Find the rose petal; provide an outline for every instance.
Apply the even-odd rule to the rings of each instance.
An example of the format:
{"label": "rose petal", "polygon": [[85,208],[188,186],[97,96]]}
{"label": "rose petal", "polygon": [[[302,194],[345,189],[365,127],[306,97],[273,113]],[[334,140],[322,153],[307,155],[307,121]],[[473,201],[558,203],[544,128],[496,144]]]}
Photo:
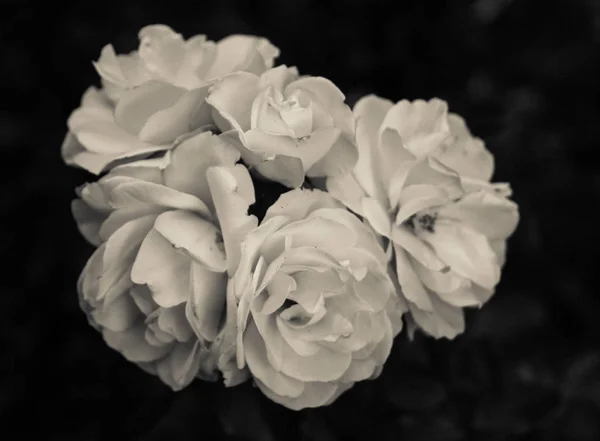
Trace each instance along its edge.
{"label": "rose petal", "polygon": [[134,285],[129,291],[129,295],[133,300],[138,308],[144,315],[148,316],[154,313],[159,308],[152,298],[152,293],[146,285]]}
{"label": "rose petal", "polygon": [[244,333],[244,353],[247,364],[255,379],[261,382],[279,396],[283,396],[295,398],[301,395],[305,386],[303,382],[292,378],[281,372],[274,370],[273,366],[268,362],[266,349],[264,341],[261,337],[255,324],[251,321]]}
{"label": "rose petal", "polygon": [[216,57],[209,71],[206,76],[207,80],[221,77],[231,72],[240,71],[246,71],[254,74],[259,75],[265,70],[272,67],[274,59],[278,57],[279,53],[279,49],[271,44],[267,39],[253,36],[236,34],[228,36],[217,43],[217,48]]}
{"label": "rose petal", "polygon": [[387,114],[381,126],[381,132],[390,127],[398,133],[405,143],[410,143],[413,139],[439,132],[449,133],[449,128],[447,120],[448,107],[446,102],[436,98],[426,101],[420,100],[416,100],[412,102],[405,100],[400,101],[393,106]]}
{"label": "rose petal", "polygon": [[192,328],[200,339],[207,341],[214,341],[217,335],[222,318],[225,303],[227,279],[225,275],[213,272],[196,263],[192,263],[190,274],[190,294],[186,308],[186,316]]}
{"label": "rose petal", "polygon": [[104,300],[105,307],[131,287],[132,283],[129,273],[132,264],[143,240],[152,227],[155,217],[153,216],[147,216],[128,222],[120,228],[107,240],[102,260],[102,272],[98,282],[98,297]]}
{"label": "rose petal", "polygon": [[243,165],[239,164],[234,167],[211,167],[207,172],[207,180],[214,204],[216,214],[220,224],[227,260],[227,269],[230,275],[233,275],[239,263],[240,257],[240,246],[242,241],[250,231],[257,227],[258,223],[257,217],[248,214],[249,206],[254,203],[254,188],[249,173]]}
{"label": "rose petal", "polygon": [[412,216],[422,211],[445,204],[450,201],[448,193],[442,188],[434,185],[426,184],[415,184],[404,188],[398,196],[397,202],[400,207],[396,215],[395,224],[399,225],[406,221]]}
{"label": "rose petal", "polygon": [[292,410],[299,410],[307,408],[313,408],[323,406],[332,401],[339,396],[341,387],[334,383],[326,383],[316,382],[306,383],[302,394],[297,397],[290,398],[290,397],[276,394],[274,391],[259,380],[255,383],[267,397],[273,401],[282,405]]}
{"label": "rose petal", "polygon": [[386,237],[390,237],[391,229],[391,223],[387,211],[378,200],[368,197],[364,197],[361,202],[361,211],[370,224],[375,230],[379,234]]}
{"label": "rose petal", "polygon": [[191,383],[199,371],[202,360],[206,356],[198,342],[189,342],[184,344],[176,344],[168,355],[157,363],[157,374],[161,380],[175,391],[179,391]]}
{"label": "rose petal", "polygon": [[328,193],[335,198],[340,201],[350,209],[359,215],[363,216],[361,200],[367,195],[358,182],[353,172],[339,176],[329,176],[326,182],[326,188]]}
{"label": "rose petal", "polygon": [[304,247],[314,247],[327,251],[331,249],[352,247],[357,243],[356,235],[352,229],[348,228],[344,225],[329,219],[318,217],[309,217],[307,219],[293,222],[287,225],[267,239],[263,245],[262,254],[268,260],[273,260],[285,251],[283,247],[284,242],[288,237],[295,248]]}
{"label": "rose petal", "polygon": [[121,69],[119,61],[112,45],[108,44],[102,48],[99,60],[93,63],[94,66],[99,75],[104,79],[116,84],[122,85],[126,84],[126,80]]}
{"label": "rose petal", "polygon": [[324,191],[318,190],[295,189],[284,193],[269,207],[262,222],[276,216],[285,215],[291,221],[296,221],[304,219],[312,212],[320,208],[343,208],[343,206]]}
{"label": "rose petal", "polygon": [[344,103],[345,99],[344,95],[336,85],[326,78],[320,77],[304,76],[286,86],[284,90],[284,95],[289,96],[298,90],[311,95],[311,99],[320,104],[333,119],[335,127],[339,128],[345,134],[349,136],[354,136],[354,122],[352,117],[352,113],[348,106]]}
{"label": "rose petal", "polygon": [[447,264],[440,259],[429,245],[403,226],[395,227],[392,232],[392,241],[397,245],[403,248],[416,260],[427,268],[433,271],[441,271],[447,268]]}
{"label": "rose petal", "polygon": [[205,203],[212,206],[212,198],[208,183],[207,172],[210,167],[220,165],[232,166],[240,159],[240,153],[234,147],[217,136],[208,132],[204,132],[191,137],[185,140],[172,151],[171,161],[164,171],[165,186],[196,196]]}
{"label": "rose petal", "polygon": [[100,226],[106,217],[104,214],[97,211],[81,200],[76,199],[71,202],[71,210],[79,231],[85,239],[93,245],[99,246],[102,241],[99,235]]}
{"label": "rose petal", "polygon": [[134,180],[117,185],[110,194],[110,203],[114,208],[138,206],[141,205],[155,205],[160,207],[192,211],[197,213],[206,219],[211,219],[212,215],[205,203],[196,197],[158,184],[137,180]]}
{"label": "rose petal", "polygon": [[430,243],[441,260],[451,267],[453,271],[462,276],[471,279],[476,283],[488,289],[493,289],[500,279],[500,268],[496,254],[492,249],[488,240],[482,233],[454,222],[443,222],[437,220],[435,233],[425,234],[424,238]]}
{"label": "rose petal", "polygon": [[170,350],[170,346],[162,346],[158,347],[149,344],[144,337],[146,328],[142,321],[124,332],[115,332],[108,329],[103,330],[103,337],[108,346],[117,351],[123,354],[126,359],[132,362],[149,362],[157,360],[166,355]]}
{"label": "rose petal", "polygon": [[319,208],[313,211],[312,216],[317,216],[333,220],[338,223],[345,226],[353,231],[356,238],[355,250],[360,250],[371,255],[373,259],[385,267],[387,264],[387,259],[384,251],[371,229],[366,227],[356,216],[346,210],[326,207],[327,208]]}
{"label": "rose petal", "polygon": [[[238,72],[227,75],[223,78],[212,87],[206,100],[214,108],[224,121],[217,121],[217,125],[222,132],[227,131],[233,128],[240,131],[245,131],[250,129],[250,111],[254,100],[259,92],[259,78],[254,74],[243,72]],[[224,123],[228,123],[227,127]]]}
{"label": "rose petal", "polygon": [[194,334],[186,319],[185,308],[183,304],[170,308],[161,308],[157,320],[158,325],[160,329],[174,337],[178,342],[185,342],[191,339]]}
{"label": "rose petal", "polygon": [[166,239],[156,230],[151,230],[144,239],[131,269],[131,280],[136,283],[148,285],[157,304],[163,307],[173,307],[188,300],[190,295],[189,279],[191,259],[187,256],[175,250],[170,242]]}
{"label": "rose petal", "polygon": [[519,221],[518,205],[513,202],[485,191],[480,191],[467,195],[455,203],[446,205],[440,209],[439,216],[445,218],[455,220],[466,224],[485,235],[489,240],[505,239],[513,233]]}
{"label": "rose petal", "polygon": [[307,176],[312,178],[317,177],[327,177],[342,176],[351,172],[357,161],[358,157],[358,151],[354,143],[349,140],[345,135],[340,135],[323,157],[313,166],[307,170]]}
{"label": "rose petal", "polygon": [[303,307],[308,313],[315,313],[321,299],[329,294],[334,293],[338,294],[346,291],[346,285],[340,279],[336,272],[332,271],[322,273],[312,272],[300,272],[293,274],[296,284],[296,289],[289,294],[289,299],[294,301]]}
{"label": "rose petal", "polygon": [[317,354],[306,356],[300,356],[286,343],[278,330],[273,316],[264,316],[256,315],[254,321],[260,334],[264,338],[267,350],[267,358],[276,371],[301,381],[334,381],[342,375],[348,367],[351,361],[351,355],[344,353],[337,353],[323,347]]}
{"label": "rose petal", "polygon": [[451,133],[455,135],[453,142],[448,142],[442,145],[434,154],[443,163],[457,171],[462,176],[466,176],[484,181],[489,181],[492,176],[494,169],[494,156],[486,149],[482,140],[472,136],[463,118],[458,115],[450,113],[448,116],[448,121]]}
{"label": "rose petal", "polygon": [[95,309],[91,311],[91,315],[98,325],[116,332],[121,332],[125,331],[135,324],[140,318],[140,312],[139,310],[129,295],[123,294],[114,300],[105,308]]}
{"label": "rose petal", "polygon": [[139,31],[138,36],[140,40],[139,55],[144,62],[149,71],[166,78],[176,75],[179,69],[185,55],[185,47],[183,37],[165,25],[150,25],[144,27]]}
{"label": "rose petal", "polygon": [[321,347],[316,343],[299,339],[293,329],[290,329],[287,325],[286,321],[279,316],[276,319],[277,328],[286,342],[298,356],[309,356],[317,354]]}
{"label": "rose petal", "polygon": [[[114,115],[114,119],[117,124],[131,134],[138,134],[147,122],[150,116],[159,111],[173,106],[184,94],[185,90],[164,82],[158,81],[149,81],[141,85],[123,92],[115,108]],[[166,139],[167,142],[172,140]]]}
{"label": "rose petal", "polygon": [[162,212],[164,208],[152,205],[141,205],[127,208],[121,208],[113,211],[104,221],[101,225],[99,232],[99,236],[103,241],[107,240],[116,231],[127,222],[147,216],[151,215],[155,217]]}
{"label": "rose petal", "polygon": [[299,76],[298,69],[295,67],[290,67],[285,65],[281,65],[263,72],[260,76],[260,89],[266,89],[270,87],[279,92],[283,92],[286,86],[293,81],[297,80]]}
{"label": "rose petal", "polygon": [[191,132],[200,127],[212,123],[210,107],[205,103],[205,99],[208,94],[209,85],[183,93],[171,106],[166,106],[162,107],[147,117],[140,129],[138,137],[143,141],[155,144],[165,144],[173,141],[180,135]]}
{"label": "rose petal", "polygon": [[[272,314],[283,305],[284,301],[288,298],[289,294],[296,289],[297,285],[295,279],[291,276],[284,273],[277,273],[269,282],[266,286],[266,291],[263,291],[264,302],[260,307],[256,309],[256,312],[260,314]],[[256,305],[258,299],[254,300]]]}
{"label": "rose petal", "polygon": [[431,300],[433,307],[432,311],[428,312],[414,307],[413,305],[409,304],[411,316],[415,321],[418,326],[430,335],[436,338],[444,338],[452,339],[463,332],[465,328],[464,316],[462,308],[452,306],[440,300],[435,295],[431,295]]}
{"label": "rose petal", "polygon": [[195,261],[211,271],[218,272],[224,272],[227,267],[226,257],[221,235],[219,229],[213,224],[190,212],[179,210],[165,212],[159,215],[154,226],[157,231],[177,249],[184,249]]}
{"label": "rose petal", "polygon": [[433,307],[430,296],[415,271],[408,256],[406,251],[398,245],[394,245],[394,250],[396,262],[396,274],[400,285],[402,289],[402,294],[408,301],[412,303],[421,310],[427,311],[431,311]]}
{"label": "rose petal", "polygon": [[379,143],[379,129],[388,111],[394,105],[391,101],[380,98],[374,95],[367,95],[359,100],[354,107],[354,116],[356,120],[356,138],[359,155],[354,171],[357,180],[365,191],[371,196],[377,199],[382,199],[384,195],[379,178],[373,171],[379,166],[380,157],[375,156]]}

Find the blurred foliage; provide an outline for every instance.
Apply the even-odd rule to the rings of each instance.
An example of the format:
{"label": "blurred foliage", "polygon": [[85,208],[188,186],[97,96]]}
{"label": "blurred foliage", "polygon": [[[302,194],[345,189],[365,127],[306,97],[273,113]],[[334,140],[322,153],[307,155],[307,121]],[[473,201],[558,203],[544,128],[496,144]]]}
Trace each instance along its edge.
{"label": "blurred foliage", "polygon": [[[421,0],[417,1],[349,0],[155,1],[54,2],[46,7],[27,0],[2,2],[0,37],[2,104],[0,108],[0,144],[3,162],[1,211],[2,269],[0,304],[0,425],[5,435],[52,440],[284,440],[325,441],[369,439],[419,441],[489,440],[600,440],[600,300],[597,289],[600,237],[594,214],[600,193],[600,167],[594,152],[600,143],[600,2],[593,0]],[[232,389],[199,381],[178,395],[107,347],[78,309],[74,282],[92,250],[77,233],[68,208],[76,187],[92,177],[63,165],[59,153],[67,119],[87,86],[98,82],[91,64],[104,44],[112,42],[120,53],[136,48],[138,28],[150,23],[166,23],[187,37],[201,32],[216,40],[234,32],[266,36],[282,49],[281,63],[299,65],[301,72],[329,77],[345,92],[351,104],[364,94],[375,93],[394,100],[439,97],[448,101],[451,110],[464,116],[475,134],[483,138],[496,158],[496,181],[511,181],[523,220],[509,244],[508,263],[495,297],[481,310],[468,313],[468,332],[453,341],[435,341],[419,335],[413,343],[400,336],[381,378],[359,384],[328,408],[292,412],[267,400],[249,384]]]}

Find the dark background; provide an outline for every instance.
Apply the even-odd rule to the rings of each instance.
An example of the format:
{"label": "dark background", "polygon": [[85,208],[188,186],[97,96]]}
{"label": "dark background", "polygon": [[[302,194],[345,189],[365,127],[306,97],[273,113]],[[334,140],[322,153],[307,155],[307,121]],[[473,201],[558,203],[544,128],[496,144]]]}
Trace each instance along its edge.
{"label": "dark background", "polygon": [[[596,211],[600,192],[600,166],[592,154],[600,147],[599,112],[600,0],[433,1],[336,0],[147,2],[123,0],[95,2],[1,2],[0,47],[1,246],[0,311],[0,427],[7,440],[32,435],[44,440],[216,440],[223,439],[332,441],[337,440],[600,440],[600,302],[597,284],[599,233]],[[235,32],[266,36],[283,51],[279,62],[299,66],[302,73],[329,77],[345,92],[351,105],[365,93],[376,93],[394,100],[439,97],[449,101],[451,110],[464,116],[475,134],[483,138],[496,158],[496,181],[511,181],[521,214],[520,226],[509,243],[508,263],[496,295],[482,310],[468,314],[468,332],[453,341],[418,338],[412,344],[399,337],[381,378],[359,384],[328,408],[294,412],[271,403],[248,384],[235,389],[199,382],[177,394],[112,351],[87,323],[76,302],[75,281],[92,250],[79,235],[68,209],[74,187],[91,178],[86,173],[64,166],[59,153],[67,118],[87,86],[98,81],[91,64],[104,44],[112,42],[120,53],[137,47],[137,30],[152,23],[166,23],[186,37],[203,32],[214,41]]]}

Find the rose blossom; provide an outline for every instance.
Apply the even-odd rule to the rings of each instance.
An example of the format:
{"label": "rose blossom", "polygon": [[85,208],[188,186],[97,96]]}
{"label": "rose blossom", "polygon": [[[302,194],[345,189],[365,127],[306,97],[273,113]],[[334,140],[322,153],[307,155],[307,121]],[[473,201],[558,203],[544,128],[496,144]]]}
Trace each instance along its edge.
{"label": "rose blossom", "polygon": [[99,246],[89,260],[79,279],[80,302],[92,325],[101,331],[107,344],[176,390],[185,387],[197,375],[207,379],[213,377],[215,366],[209,347],[218,332],[226,295],[227,270],[237,265],[240,238],[257,224],[257,218],[246,214],[249,205],[254,202],[253,184],[244,165],[234,163],[239,159],[239,152],[215,135],[206,132],[187,139],[161,159],[144,160],[114,169],[96,183],[88,184],[79,190],[80,198],[73,202],[73,212],[81,232],[91,242]]}
{"label": "rose blossom", "polygon": [[238,72],[225,76],[211,88],[207,101],[214,107],[213,116],[219,129],[236,139],[244,161],[265,177],[291,187],[299,187],[306,177],[325,177],[338,175],[349,171],[356,161],[357,154],[354,142],[354,124],[351,111],[344,101],[346,96],[330,81],[321,77],[299,76],[296,67],[278,66],[259,75],[246,72]]}
{"label": "rose blossom", "polygon": [[161,25],[143,27],[139,33],[140,45],[138,50],[126,55],[116,55],[112,45],[105,46],[98,61],[93,64],[101,77],[103,87],[100,91],[94,87],[89,88],[84,95],[80,107],[74,111],[68,121],[69,132],[63,144],[62,153],[66,163],[82,167],[95,174],[100,173],[116,163],[171,148],[173,143],[178,137],[212,123],[209,107],[205,102],[209,87],[222,76],[237,71],[246,71],[259,74],[272,67],[274,60],[280,51],[263,38],[241,35],[234,35],[217,42],[208,41],[204,35],[198,35],[186,40],[167,26]]}
{"label": "rose blossom", "polygon": [[488,183],[493,171],[493,158],[479,139],[472,137],[461,118],[447,113],[447,104],[439,100],[394,103],[369,95],[358,102],[354,110],[359,158],[352,174],[329,180],[328,190],[351,209],[365,218],[375,231],[389,243],[388,249],[395,261],[395,273],[410,310],[410,316],[418,326],[433,336],[452,338],[464,330],[463,306],[480,306],[491,297],[499,280],[504,257],[506,239],[513,233],[518,222],[518,206],[506,198],[510,191],[509,185]]}
{"label": "rose blossom", "polygon": [[269,209],[260,226],[250,233],[242,243],[240,264],[228,285],[228,312],[224,331],[217,339],[225,359],[220,359],[220,367],[228,377],[232,370],[248,368],[259,388],[271,399],[292,409],[328,405],[356,382],[378,376],[390,352],[393,338],[402,329],[401,308],[396,302],[395,288],[387,273],[387,257],[370,230],[325,192],[296,189],[283,194]]}

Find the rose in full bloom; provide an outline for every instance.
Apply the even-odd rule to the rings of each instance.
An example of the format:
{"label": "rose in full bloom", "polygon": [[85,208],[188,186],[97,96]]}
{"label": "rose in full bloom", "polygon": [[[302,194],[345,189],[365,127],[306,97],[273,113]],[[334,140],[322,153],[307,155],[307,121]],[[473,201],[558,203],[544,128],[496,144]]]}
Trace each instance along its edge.
{"label": "rose in full bloom", "polygon": [[248,369],[262,392],[271,399],[294,410],[329,404],[356,382],[378,376],[390,352],[393,338],[402,328],[401,310],[394,294],[395,288],[387,272],[387,258],[371,231],[355,216],[324,192],[296,189],[282,195],[269,209],[260,226],[250,233],[242,243],[240,263],[228,285],[228,311],[221,348],[224,354],[232,357],[233,365],[221,364],[227,368]]}
{"label": "rose in full bloom", "polygon": [[289,187],[299,187],[307,176],[311,178],[325,178],[348,172],[356,162],[357,154],[354,142],[354,123],[351,110],[344,102],[346,96],[330,81],[321,77],[299,76],[295,67],[278,66],[259,75],[247,72],[238,72],[225,76],[211,88],[207,101],[214,107],[213,115],[218,128],[237,140],[244,161],[264,177],[281,183]]}
{"label": "rose in full bloom", "polygon": [[69,130],[62,147],[62,153],[66,163],[77,165],[97,174],[118,163],[169,149],[179,137],[212,124],[211,111],[205,101],[210,85],[224,75],[238,71],[246,71],[259,74],[272,67],[279,50],[263,38],[243,35],[234,35],[217,42],[208,41],[204,35],[197,35],[187,40],[165,25],[151,25],[143,28],[139,33],[140,45],[138,50],[126,55],[117,55],[111,45],[105,46],[98,61],[94,65],[102,80],[103,89],[89,88],[84,95],[80,107],[73,112],[67,123]]}
{"label": "rose in full bloom", "polygon": [[394,103],[369,95],[357,103],[354,109],[359,157],[357,164],[351,174],[328,181],[328,190],[352,210],[363,217],[388,245],[388,250],[395,263],[395,275],[410,309],[410,316],[418,326],[433,336],[452,338],[464,331],[463,307],[482,305],[491,297],[499,280],[504,259],[506,241],[518,224],[518,209],[515,203],[507,199],[510,189],[507,184],[493,184],[489,183],[493,170],[493,158],[479,139],[472,137],[461,117],[447,113],[447,104],[439,100]]}
{"label": "rose in full bloom", "polygon": [[212,378],[217,371],[209,348],[218,333],[226,296],[227,271],[237,266],[240,238],[257,225],[257,218],[247,215],[248,206],[254,202],[254,192],[251,179],[246,168],[236,162],[240,156],[237,150],[209,131],[187,139],[161,159],[144,160],[115,168],[97,182],[86,185],[79,190],[80,198],[73,202],[73,213],[82,234],[98,247],[85,266],[79,281],[80,303],[92,325],[100,331],[107,344],[147,371],[158,375],[161,380],[176,390],[184,387],[196,377]]}

